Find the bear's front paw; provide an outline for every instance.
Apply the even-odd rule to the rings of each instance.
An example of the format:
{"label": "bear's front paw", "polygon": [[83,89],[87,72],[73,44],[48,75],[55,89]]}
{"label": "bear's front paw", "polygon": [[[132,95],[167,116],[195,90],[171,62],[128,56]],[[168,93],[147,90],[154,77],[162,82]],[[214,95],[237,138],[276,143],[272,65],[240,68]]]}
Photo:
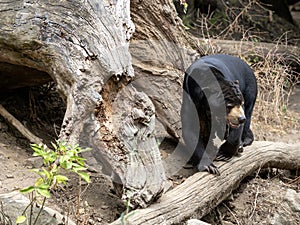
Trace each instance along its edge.
{"label": "bear's front paw", "polygon": [[199,164],[198,166],[198,170],[201,171],[205,170],[206,171],[211,174],[214,174],[219,176],[220,174],[220,172],[217,166],[212,163],[209,165],[205,166],[201,166],[201,169]]}
{"label": "bear's front paw", "polygon": [[220,161],[227,161],[233,157],[231,156],[237,155],[240,149],[241,150],[242,150],[240,145],[238,145],[232,144],[227,141],[221,145],[218,152],[217,156],[215,160]]}
{"label": "bear's front paw", "polygon": [[218,161],[228,161],[233,157],[226,154],[221,153],[219,152],[216,157],[215,160]]}

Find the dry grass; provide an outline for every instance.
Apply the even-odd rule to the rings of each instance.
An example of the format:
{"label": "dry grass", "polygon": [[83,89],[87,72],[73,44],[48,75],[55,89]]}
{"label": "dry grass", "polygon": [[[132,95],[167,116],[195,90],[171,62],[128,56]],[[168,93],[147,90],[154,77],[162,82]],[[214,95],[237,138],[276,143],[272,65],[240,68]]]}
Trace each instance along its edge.
{"label": "dry grass", "polygon": [[257,78],[258,84],[258,95],[255,108],[253,115],[253,128],[259,139],[267,139],[268,136],[275,134],[282,135],[291,129],[296,129],[298,125],[297,116],[297,112],[294,112],[289,109],[288,104],[289,99],[292,89],[297,82],[297,76],[293,74],[290,66],[285,64],[283,59],[280,59],[279,55],[271,50],[267,57],[261,57],[257,62],[252,64],[253,69]]}

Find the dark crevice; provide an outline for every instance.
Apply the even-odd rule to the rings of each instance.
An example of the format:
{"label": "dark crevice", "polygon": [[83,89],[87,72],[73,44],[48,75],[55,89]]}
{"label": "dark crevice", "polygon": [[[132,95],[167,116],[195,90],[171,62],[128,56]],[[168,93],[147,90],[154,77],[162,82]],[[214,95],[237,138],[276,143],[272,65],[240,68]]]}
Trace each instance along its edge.
{"label": "dark crevice", "polygon": [[[55,83],[52,81],[45,84],[37,86],[19,88],[0,93],[0,104],[2,104],[4,108],[18,120],[31,132],[38,137],[44,140],[44,143],[49,144],[57,138],[59,134],[66,109],[65,103],[63,101],[57,91]],[[11,125],[0,116],[0,123],[7,124],[7,129],[2,130],[0,125],[0,131],[9,133],[17,138],[20,145],[28,145],[29,141],[24,137]]]}
{"label": "dark crevice", "polygon": [[52,80],[48,73],[24,66],[20,65],[16,65],[4,62],[0,62],[0,75],[1,79],[0,86],[0,92],[5,92],[19,88],[35,86],[44,84]]}

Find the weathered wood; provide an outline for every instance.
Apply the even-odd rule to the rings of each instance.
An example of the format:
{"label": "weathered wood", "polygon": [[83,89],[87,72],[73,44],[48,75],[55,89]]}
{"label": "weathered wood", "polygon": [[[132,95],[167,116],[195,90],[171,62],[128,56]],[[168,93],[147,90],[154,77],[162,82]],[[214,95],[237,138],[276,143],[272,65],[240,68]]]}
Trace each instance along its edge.
{"label": "weathered wood", "polygon": [[[150,224],[176,224],[181,222],[196,214],[200,218],[206,214],[212,209],[229,196],[233,190],[237,188],[243,179],[256,171],[260,168],[269,167],[284,169],[300,169],[300,143],[294,144],[290,144],[271,142],[254,142],[252,146],[246,148],[241,157],[235,157],[228,162],[223,162],[219,163],[221,174],[220,176],[216,176],[203,172],[199,172],[188,178],[181,184],[163,195],[158,202],[145,209],[138,209],[131,212],[122,220],[129,224]],[[120,220],[110,223],[114,225],[121,224]]]}
{"label": "weathered wood", "polygon": [[164,125],[170,134],[174,137],[179,138],[181,126],[180,121],[180,114],[182,91],[181,85],[183,80],[183,75],[186,68],[195,60],[198,55],[204,55],[203,46],[198,45],[198,41],[186,32],[181,20],[177,16],[174,4],[170,1],[165,0],[143,1],[135,0],[131,2],[131,11],[132,19],[135,25],[136,29],[130,44],[130,50],[133,60],[133,65],[135,72],[135,77],[132,83],[137,89],[146,93],[151,99],[155,106],[156,114],[159,119]]}
{"label": "weathered wood", "polygon": [[16,128],[18,131],[32,143],[39,144],[43,143],[42,139],[39,138],[33,134],[19,121],[12,115],[0,104],[0,115]]}
{"label": "weathered wood", "polygon": [[[128,192],[133,196],[137,196],[131,204],[144,206],[160,195],[165,179],[158,148],[155,142],[153,125],[148,125],[154,123],[154,109],[149,98],[133,88],[122,89],[132,78],[134,74],[129,51],[129,40],[134,30],[134,26],[130,17],[130,0],[108,1],[89,0],[59,1],[48,0],[34,1],[18,1],[0,1],[0,62],[7,64],[30,68],[34,71],[40,71],[44,74],[48,74],[55,82],[59,91],[66,103],[66,111],[60,135],[60,139],[73,143],[86,144],[82,147],[90,147],[101,156],[97,159],[106,165],[124,186],[122,194],[125,199]],[[144,162],[143,160],[147,160],[152,170],[156,169],[155,177],[149,173],[150,169],[140,169]],[[150,158],[130,157],[133,153],[137,155],[147,156]],[[120,99],[124,99],[128,104],[127,108]],[[126,98],[117,93],[122,90]],[[118,110],[123,107],[123,111]]]}
{"label": "weathered wood", "polygon": [[225,52],[228,54],[238,55],[248,57],[254,56],[252,57],[258,56],[264,58],[271,55],[273,59],[284,62],[300,67],[300,61],[299,57],[300,53],[300,49],[298,46],[286,45],[280,43],[276,44],[272,43],[256,42],[252,41],[244,41],[224,40],[211,39],[207,40],[202,40],[209,46],[216,51]]}
{"label": "weathered wood", "polygon": [[[137,92],[135,88],[130,85],[121,87],[118,92],[114,92],[113,84],[108,83],[111,91],[107,92],[112,99],[108,101],[107,96],[103,94],[103,108],[106,108],[106,115],[99,117],[100,121],[106,126],[100,126],[99,134],[107,156],[114,157],[118,159],[119,164],[112,164],[113,167],[118,167],[118,173],[120,180],[124,185],[122,188],[123,200],[127,202],[130,198],[130,206],[134,208],[139,206],[144,208],[162,193],[164,186],[165,176],[159,150],[154,136],[155,122],[155,110],[152,103],[145,93],[141,92]],[[113,92],[117,95],[112,97]],[[119,181],[115,179],[112,181],[116,182]],[[91,133],[87,131],[87,136]],[[107,84],[104,89],[108,88]]]}
{"label": "weathered wood", "polygon": [[82,120],[93,113],[96,103],[101,101],[100,93],[103,84],[113,76],[133,77],[133,72],[130,55],[128,49],[128,41],[134,28],[129,15],[129,0],[118,1],[118,4],[110,4],[93,0],[87,1],[52,1],[45,0],[37,2],[31,1],[27,2],[21,1],[0,1],[1,12],[0,17],[0,45],[1,49],[0,62],[23,66],[45,72],[50,75],[57,84],[59,90],[66,101],[67,109],[64,120],[64,128],[61,132],[61,138],[76,143],[84,124]]}

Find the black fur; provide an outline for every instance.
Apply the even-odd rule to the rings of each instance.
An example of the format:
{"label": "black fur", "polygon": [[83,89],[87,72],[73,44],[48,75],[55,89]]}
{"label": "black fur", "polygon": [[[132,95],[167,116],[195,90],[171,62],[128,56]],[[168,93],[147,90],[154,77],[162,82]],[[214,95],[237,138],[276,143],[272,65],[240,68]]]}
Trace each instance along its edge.
{"label": "black fur", "polygon": [[[192,156],[191,161],[200,171],[206,169],[211,172],[218,173],[218,171],[212,162],[216,157],[220,159],[229,158],[235,154],[244,146],[250,145],[253,141],[254,137],[250,127],[252,112],[256,100],[257,90],[257,86],[256,79],[251,69],[244,61],[239,58],[227,55],[220,54],[203,57],[194,62],[187,70],[185,74],[183,86],[184,91],[181,111],[182,123],[182,135],[187,148]],[[243,104],[246,122],[237,128],[232,128],[227,125],[226,117],[231,107],[237,106]],[[227,141],[220,146],[215,143],[218,139]]]}

